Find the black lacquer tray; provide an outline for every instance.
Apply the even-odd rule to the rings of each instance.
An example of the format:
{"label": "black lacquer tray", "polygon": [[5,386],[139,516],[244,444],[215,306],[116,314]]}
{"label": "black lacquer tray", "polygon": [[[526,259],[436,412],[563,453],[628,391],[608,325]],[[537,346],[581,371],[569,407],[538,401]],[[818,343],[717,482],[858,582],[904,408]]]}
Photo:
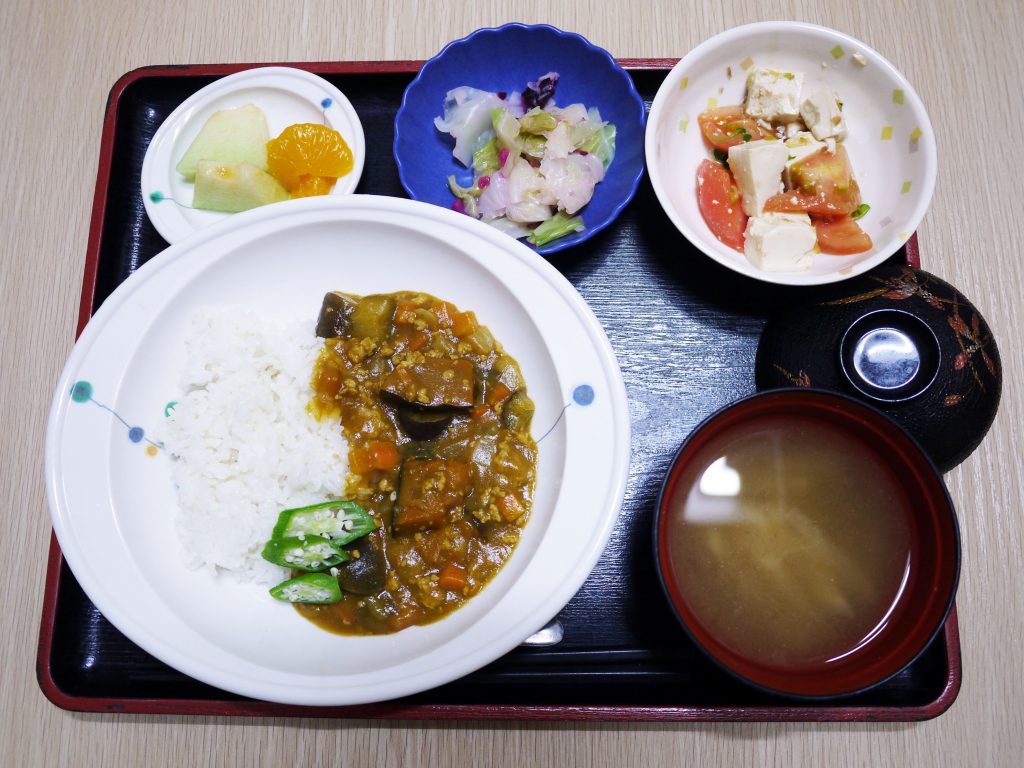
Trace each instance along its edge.
{"label": "black lacquer tray", "polygon": [[[311,708],[277,705],[240,698],[190,679],[149,656],[112,627],[85,596],[52,539],[37,663],[41,689],[57,706],[82,711],[234,715],[490,719],[664,720],[923,720],[945,712],[959,692],[961,670],[955,608],[943,631],[921,657],[900,675],[872,691],[837,701],[815,703],[768,695],[735,681],[704,658],[675,623],[658,585],[652,554],[651,523],[660,481],[681,441],[707,414],[754,390],[754,355],[763,323],[776,309],[813,299],[813,291],[769,287],[732,273],[700,254],[672,227],[645,180],[633,201],[614,224],[579,247],[553,255],[550,260],[576,286],[606,328],[627,384],[633,428],[631,469],[622,515],[604,554],[587,582],[558,616],[564,628],[564,641],[550,648],[522,647],[463,679],[403,700],[359,707]],[[139,182],[143,155],[158,125],[187,97],[220,76],[243,69],[247,64],[144,68],[125,75],[112,89],[106,112],[78,330],[118,284],[167,245],[150,224],[143,207]],[[357,62],[295,65],[325,77],[346,93],[361,117],[367,138],[367,159],[358,192],[404,196],[392,157],[393,120],[404,90],[421,62]],[[623,60],[648,105],[674,60]],[[917,262],[916,240],[893,258]]]}

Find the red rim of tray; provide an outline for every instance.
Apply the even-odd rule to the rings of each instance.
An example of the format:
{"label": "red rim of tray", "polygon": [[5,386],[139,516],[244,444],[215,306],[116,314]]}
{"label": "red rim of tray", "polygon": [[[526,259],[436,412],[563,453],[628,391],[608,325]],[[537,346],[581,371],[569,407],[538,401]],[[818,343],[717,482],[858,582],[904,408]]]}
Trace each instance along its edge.
{"label": "red rim of tray", "polygon": [[[953,704],[960,690],[962,678],[958,624],[955,604],[942,631],[946,647],[948,675],[939,697],[922,706],[806,706],[798,703],[788,706],[672,706],[411,704],[401,701],[346,707],[307,707],[248,700],[217,700],[178,698],[143,698],[131,699],[70,695],[57,686],[50,663],[63,558],[56,536],[51,534],[36,664],[38,682],[45,696],[55,705],[69,711],[230,716],[366,718],[432,720],[564,720],[587,721],[746,721],[815,722],[838,721],[898,722],[927,720],[941,715]],[[382,74],[413,74],[421,68],[423,61],[364,61],[360,62],[282,62],[148,66],[127,72],[112,86],[105,109],[76,337],[82,332],[93,311],[108,184],[111,176],[115,129],[121,97],[128,87],[141,78],[227,75],[258,66],[289,66],[321,75]],[[678,62],[676,58],[616,59],[626,71],[668,70]],[[904,244],[908,266],[921,266],[916,233]]]}

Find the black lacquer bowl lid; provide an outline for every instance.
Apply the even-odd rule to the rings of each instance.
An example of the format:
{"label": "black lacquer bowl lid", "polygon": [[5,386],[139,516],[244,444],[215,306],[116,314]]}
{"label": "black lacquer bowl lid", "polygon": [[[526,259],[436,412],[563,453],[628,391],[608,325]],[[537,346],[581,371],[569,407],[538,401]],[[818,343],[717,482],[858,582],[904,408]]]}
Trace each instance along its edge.
{"label": "black lacquer bowl lid", "polygon": [[842,392],[870,403],[892,417],[919,441],[943,473],[958,465],[978,446],[994,420],[1000,398],[1002,371],[998,351],[990,328],[973,304],[953,286],[929,273],[903,265],[890,264],[843,284],[840,290],[768,320],[757,349],[756,380],[758,390],[795,386],[817,387]]}

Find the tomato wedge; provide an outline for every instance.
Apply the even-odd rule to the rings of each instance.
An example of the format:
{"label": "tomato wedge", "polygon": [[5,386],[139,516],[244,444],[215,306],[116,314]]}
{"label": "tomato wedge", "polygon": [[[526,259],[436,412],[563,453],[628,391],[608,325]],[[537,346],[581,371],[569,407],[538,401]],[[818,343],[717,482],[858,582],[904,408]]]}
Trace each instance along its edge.
{"label": "tomato wedge", "polygon": [[831,217],[823,217],[812,215],[811,219],[816,231],[819,249],[825,253],[841,255],[847,255],[865,252],[873,247],[873,243],[869,235],[865,233],[851,216]]}
{"label": "tomato wedge", "polygon": [[748,218],[742,208],[739,188],[729,171],[714,161],[704,159],[698,168],[697,175],[697,191],[699,208],[705,222],[716,238],[726,245],[740,252],[744,251],[744,233]]}
{"label": "tomato wedge", "polygon": [[833,153],[822,150],[792,165],[789,170],[788,190],[766,200],[765,211],[772,212],[809,213],[830,216],[840,216],[853,213],[861,203],[860,192],[845,148],[840,143]]}
{"label": "tomato wedge", "polygon": [[755,119],[746,114],[742,105],[720,107],[706,111],[698,116],[698,122],[704,138],[711,147],[726,151],[731,147],[749,141],[764,138],[764,134]]}

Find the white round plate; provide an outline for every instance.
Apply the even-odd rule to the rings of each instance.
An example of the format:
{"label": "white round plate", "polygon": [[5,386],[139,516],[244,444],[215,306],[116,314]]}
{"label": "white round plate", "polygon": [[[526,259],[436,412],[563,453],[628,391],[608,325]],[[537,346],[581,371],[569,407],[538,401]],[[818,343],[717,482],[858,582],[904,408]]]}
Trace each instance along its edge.
{"label": "white round plate", "polygon": [[[220,688],[256,699],[303,705],[348,705],[389,699],[418,692],[463,676],[506,653],[552,618],[581,586],[601,553],[618,516],[627,476],[631,437],[625,387],[606,335],[585,302],[561,274],[532,250],[484,224],[436,206],[400,199],[359,195],[293,200],[238,214],[171,247],[144,265],[108,297],[81,335],[60,378],[51,408],[46,447],[46,482],[53,523],[63,553],[77,580],[104,616],[140,647],[183,673]],[[268,595],[265,586],[244,585],[185,567],[174,523],[177,508],[168,455],[157,446],[167,404],[176,399],[189,317],[199,308],[216,305],[247,306],[283,319],[315,319],[324,293],[331,289],[361,294],[402,290],[426,291],[476,313],[520,364],[536,407],[532,430],[540,445],[535,505],[519,544],[506,566],[480,594],[442,621],[385,636],[348,638],[323,631]]]}
{"label": "white round plate", "polygon": [[176,165],[208,119],[216,111],[236,108],[252,102],[265,113],[271,138],[278,136],[285,127],[298,123],[322,123],[339,132],[352,150],[355,165],[351,172],[337,181],[331,194],[344,195],[353,193],[361,177],[366,153],[364,133],[358,115],[344,94],[324,79],[303,70],[285,67],[265,67],[246,70],[220,79],[192,95],[165,120],[155,134],[144,157],[141,175],[141,190],[146,213],[163,239],[172,244],[199,229],[234,215],[191,208],[195,186],[176,171]]}
{"label": "white round plate", "polygon": [[[797,285],[812,285],[845,280],[875,267],[896,252],[915,231],[930,204],[936,178],[937,154],[933,131],[923,103],[908,82],[890,62],[862,42],[832,29],[796,22],[764,22],[737,27],[713,37],[685,55],[666,77],[652,104],[645,135],[645,153],[653,190],[671,220],[687,239],[715,261],[739,273],[767,282]],[[809,272],[764,272],[753,266],[746,257],[717,240],[705,223],[697,205],[696,170],[701,161],[712,156],[701,136],[697,116],[711,107],[744,103],[747,73],[756,65],[803,72],[806,85],[821,85],[837,91],[848,126],[848,136],[844,141],[862,197],[872,208],[858,223],[871,237],[875,247],[864,253],[848,256],[817,254]]]}

